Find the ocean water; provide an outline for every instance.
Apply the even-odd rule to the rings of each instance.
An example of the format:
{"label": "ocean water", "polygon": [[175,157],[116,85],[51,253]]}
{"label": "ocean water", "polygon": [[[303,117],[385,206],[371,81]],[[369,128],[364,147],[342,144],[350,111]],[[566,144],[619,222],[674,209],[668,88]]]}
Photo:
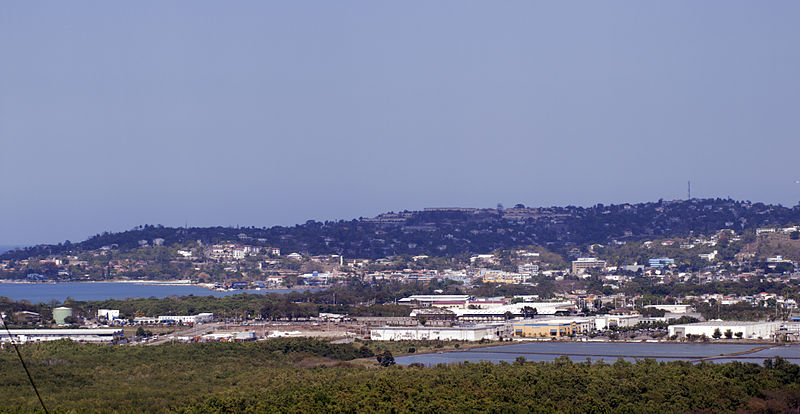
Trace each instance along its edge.
{"label": "ocean water", "polygon": [[62,302],[69,297],[73,299],[82,301],[95,300],[135,298],[162,298],[170,296],[210,296],[218,297],[244,293],[257,294],[280,293],[289,293],[291,289],[244,290],[226,291],[215,291],[199,286],[163,285],[150,285],[127,283],[103,282],[65,282],[67,283],[43,284],[11,283],[0,283],[0,295],[18,301],[26,300],[32,303],[47,303],[53,300]]}

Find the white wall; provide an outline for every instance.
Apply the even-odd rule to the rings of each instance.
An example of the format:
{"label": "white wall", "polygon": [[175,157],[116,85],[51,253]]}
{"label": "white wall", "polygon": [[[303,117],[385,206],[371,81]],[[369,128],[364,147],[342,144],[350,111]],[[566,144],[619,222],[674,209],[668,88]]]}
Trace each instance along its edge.
{"label": "white wall", "polygon": [[370,338],[373,340],[421,340],[425,339],[438,340],[449,340],[478,341],[482,339],[497,339],[496,331],[502,331],[503,327],[495,327],[487,326],[485,327],[477,327],[473,329],[461,329],[430,327],[413,327],[397,329],[398,328],[373,328],[370,332]]}
{"label": "white wall", "polygon": [[762,322],[760,323],[749,323],[733,324],[721,323],[717,324],[711,323],[705,323],[678,325],[673,325],[669,326],[669,336],[675,335],[677,331],[683,330],[685,335],[701,336],[705,334],[707,338],[712,338],[715,330],[719,329],[720,333],[724,334],[728,329],[733,333],[742,332],[742,339],[768,339],[774,335],[779,327],[779,323],[775,322]]}

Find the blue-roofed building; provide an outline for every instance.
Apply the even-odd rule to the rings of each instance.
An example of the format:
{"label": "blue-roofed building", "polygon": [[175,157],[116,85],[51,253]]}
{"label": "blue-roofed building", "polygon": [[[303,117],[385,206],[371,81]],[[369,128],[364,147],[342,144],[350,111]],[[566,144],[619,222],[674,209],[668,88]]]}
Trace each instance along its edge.
{"label": "blue-roofed building", "polygon": [[648,263],[649,267],[656,268],[661,268],[669,266],[673,266],[675,264],[674,259],[668,258],[651,258]]}

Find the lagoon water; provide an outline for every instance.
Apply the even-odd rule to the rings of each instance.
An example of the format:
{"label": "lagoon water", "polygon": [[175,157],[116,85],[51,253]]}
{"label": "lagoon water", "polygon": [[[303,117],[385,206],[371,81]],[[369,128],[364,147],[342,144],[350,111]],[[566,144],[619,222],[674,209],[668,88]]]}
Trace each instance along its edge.
{"label": "lagoon water", "polygon": [[128,283],[102,282],[65,282],[67,283],[43,284],[11,283],[0,283],[0,296],[4,296],[17,301],[26,300],[32,303],[48,302],[54,300],[61,302],[68,297],[80,301],[97,300],[156,297],[161,298],[172,296],[224,296],[246,293],[254,294],[285,293],[292,291],[288,289],[248,290],[223,291],[215,291],[198,286],[170,285],[151,285]]}
{"label": "lagoon water", "polygon": [[[439,353],[401,356],[396,358],[397,364],[421,363],[427,365],[468,361],[473,362],[487,361],[497,363],[502,361],[512,362],[519,356],[525,357],[527,361],[552,361],[559,356],[566,355],[573,361],[580,362],[589,359],[596,362],[601,360],[610,363],[621,357],[629,361],[648,358],[660,361],[673,361],[678,360],[691,361],[707,357],[743,352],[762,346],[757,344],[646,343],[569,342],[523,342],[510,345],[495,346],[459,351],[452,351]],[[795,363],[800,363],[800,345],[776,347],[735,357],[712,360],[716,362],[728,362],[733,361],[762,363],[764,359],[780,356]]]}

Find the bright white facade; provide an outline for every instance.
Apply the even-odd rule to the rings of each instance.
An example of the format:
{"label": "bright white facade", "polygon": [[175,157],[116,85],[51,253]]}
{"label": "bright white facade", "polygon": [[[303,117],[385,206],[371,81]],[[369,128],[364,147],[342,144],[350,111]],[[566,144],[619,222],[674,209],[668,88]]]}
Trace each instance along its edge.
{"label": "bright white facade", "polygon": [[618,327],[632,327],[642,321],[641,315],[612,315],[598,315],[595,319],[595,328],[598,330],[605,330],[615,326]]}
{"label": "bright white facade", "polygon": [[478,341],[482,339],[493,340],[508,336],[506,329],[503,325],[474,325],[472,326],[440,327],[426,327],[422,326],[412,327],[384,327],[374,328],[370,330],[370,340],[390,341],[405,340],[445,340]]}
{"label": "bright white facade", "polygon": [[158,322],[163,323],[185,323],[183,324],[191,323],[195,324],[200,323],[204,323],[211,322],[213,318],[213,313],[201,313],[197,315],[164,315],[158,317]]}
{"label": "bright white facade", "polygon": [[397,300],[399,304],[411,304],[415,303],[423,305],[430,305],[436,302],[445,302],[456,301],[465,302],[470,299],[470,295],[413,295],[408,297]]}
{"label": "bright white facade", "polygon": [[120,310],[103,309],[99,309],[97,313],[97,317],[106,319],[110,321],[115,319],[119,319],[120,314]]}
{"label": "bright white facade", "polygon": [[100,328],[96,329],[10,329],[11,337],[6,330],[0,331],[0,342],[11,342],[12,337],[16,343],[39,342],[52,341],[64,339],[68,339],[80,342],[110,342],[123,336],[123,330],[118,328]]}
{"label": "bright white facade", "polygon": [[651,308],[663,310],[667,312],[674,313],[687,313],[695,311],[692,306],[693,305],[674,304],[662,304],[658,305],[648,305],[644,308]]}
{"label": "bright white facade", "polygon": [[518,317],[525,316],[525,308],[535,309],[537,315],[555,315],[557,312],[568,313],[576,308],[574,302],[522,302],[518,303],[492,307],[484,309],[451,309],[457,316],[460,320],[473,321],[481,321],[504,320],[508,311],[513,317]]}
{"label": "bright white facade", "polygon": [[743,339],[768,339],[773,338],[780,326],[780,322],[754,322],[732,321],[713,320],[713,321],[700,322],[691,324],[675,325],[669,326],[669,336],[677,335],[678,338],[684,338],[688,335],[696,336],[700,336],[704,335],[709,338],[712,338],[717,328],[724,338],[725,331],[731,330],[734,338],[738,338],[737,333],[741,333]]}

